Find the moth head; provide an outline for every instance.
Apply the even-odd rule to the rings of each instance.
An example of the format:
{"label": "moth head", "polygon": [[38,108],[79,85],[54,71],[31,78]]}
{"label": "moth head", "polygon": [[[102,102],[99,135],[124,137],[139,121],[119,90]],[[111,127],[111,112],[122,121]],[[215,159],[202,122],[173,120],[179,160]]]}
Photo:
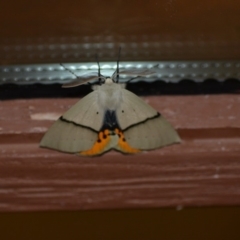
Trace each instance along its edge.
{"label": "moth head", "polygon": [[105,84],[112,84],[114,82],[112,78],[108,77],[105,79]]}
{"label": "moth head", "polygon": [[[116,69],[111,77],[107,77],[102,75],[100,65],[98,60],[98,56],[96,55],[97,64],[98,66],[98,70],[96,74],[96,72],[87,74],[83,76],[77,76],[74,72],[67,68],[62,64],[61,65],[64,69],[68,71],[76,77],[77,78],[73,81],[69,83],[63,85],[62,87],[65,88],[75,87],[84,84],[88,84],[92,85],[92,88],[95,89],[98,87],[93,87],[93,86],[105,84],[119,83],[119,74],[120,76],[119,70],[119,66],[120,54],[121,48],[119,48],[119,52],[118,56],[117,65]],[[125,85],[125,83],[123,86],[124,89]]]}

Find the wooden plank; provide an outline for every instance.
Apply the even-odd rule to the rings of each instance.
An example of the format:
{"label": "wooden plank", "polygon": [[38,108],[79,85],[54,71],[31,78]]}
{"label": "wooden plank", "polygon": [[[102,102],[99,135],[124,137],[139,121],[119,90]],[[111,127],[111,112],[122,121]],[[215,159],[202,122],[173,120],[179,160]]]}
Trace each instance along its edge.
{"label": "wooden plank", "polygon": [[144,99],[161,112],[178,130],[183,140],[182,144],[176,145],[158,150],[133,156],[125,156],[115,152],[111,152],[99,158],[84,158],[39,148],[38,144],[43,134],[56,118],[69,108],[78,99],[45,99],[2,101],[0,107],[0,211],[60,210],[84,209],[144,208],[173,206],[179,209],[186,206],[201,206],[240,205],[240,113],[239,109],[240,95],[210,95],[208,96],[180,96],[148,97]]}

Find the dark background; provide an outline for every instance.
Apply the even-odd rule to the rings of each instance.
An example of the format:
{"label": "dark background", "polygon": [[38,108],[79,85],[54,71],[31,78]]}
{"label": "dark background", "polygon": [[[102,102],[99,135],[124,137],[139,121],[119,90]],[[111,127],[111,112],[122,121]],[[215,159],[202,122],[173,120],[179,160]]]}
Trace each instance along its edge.
{"label": "dark background", "polygon": [[204,239],[233,240],[238,240],[240,235],[239,222],[240,207],[216,208],[188,208],[177,211],[176,209],[128,210],[96,211],[56,212],[20,213],[0,213],[0,232],[1,239],[33,239],[37,240],[46,239],[84,239],[88,240],[101,239],[109,240],[136,239],[163,239],[167,240],[174,239],[180,240],[189,239],[200,240]]}
{"label": "dark background", "polygon": [[115,61],[119,46],[122,46],[121,61],[145,60],[238,60],[240,56],[240,2],[236,0],[227,1],[223,0],[202,1],[180,0],[157,0],[143,1],[131,0],[127,1],[121,0],[108,1],[102,0],[79,1],[77,0],[61,1],[51,0],[33,1],[27,0],[17,1],[12,0],[0,2],[0,64],[52,62],[93,61],[97,51],[102,61]]}

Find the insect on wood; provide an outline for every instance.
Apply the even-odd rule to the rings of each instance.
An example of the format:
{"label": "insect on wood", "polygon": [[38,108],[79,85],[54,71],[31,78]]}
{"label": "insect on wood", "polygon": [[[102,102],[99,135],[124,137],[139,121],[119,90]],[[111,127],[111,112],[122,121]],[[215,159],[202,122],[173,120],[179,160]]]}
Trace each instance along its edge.
{"label": "insect on wood", "polygon": [[[76,81],[69,84],[63,85],[63,87],[74,87],[88,82],[94,80],[98,80],[98,85],[94,85],[94,90],[79,101],[60,117],[49,129],[40,142],[40,146],[64,152],[86,156],[97,156],[111,150],[115,150],[125,154],[131,154],[140,153],[141,151],[157,149],[171,144],[180,143],[180,137],[168,121],[158,112],[140,98],[123,87],[123,84],[119,84],[119,58],[118,58],[116,70],[111,77],[104,77],[100,72],[100,66],[98,61],[98,74],[83,79],[78,78]],[[137,76],[146,76],[146,71],[140,70]],[[125,70],[124,74],[128,74]]]}

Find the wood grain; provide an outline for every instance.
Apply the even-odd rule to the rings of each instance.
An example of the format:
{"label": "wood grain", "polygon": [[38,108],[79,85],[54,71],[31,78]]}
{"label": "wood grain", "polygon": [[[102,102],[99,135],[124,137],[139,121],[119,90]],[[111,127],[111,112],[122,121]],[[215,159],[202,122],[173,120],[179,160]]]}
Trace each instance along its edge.
{"label": "wood grain", "polygon": [[81,209],[104,209],[166,207],[172,206],[178,209],[188,206],[217,206],[226,205],[231,206],[240,204],[240,113],[239,109],[240,95],[209,95],[207,96],[180,96],[148,97],[144,99],[161,112],[178,130],[183,140],[181,144],[133,156],[125,156],[115,152],[111,152],[101,157],[95,158],[84,158],[39,148],[38,144],[44,133],[56,118],[69,108],[78,99],[44,99],[1,101],[0,107],[0,211],[64,210]]}

